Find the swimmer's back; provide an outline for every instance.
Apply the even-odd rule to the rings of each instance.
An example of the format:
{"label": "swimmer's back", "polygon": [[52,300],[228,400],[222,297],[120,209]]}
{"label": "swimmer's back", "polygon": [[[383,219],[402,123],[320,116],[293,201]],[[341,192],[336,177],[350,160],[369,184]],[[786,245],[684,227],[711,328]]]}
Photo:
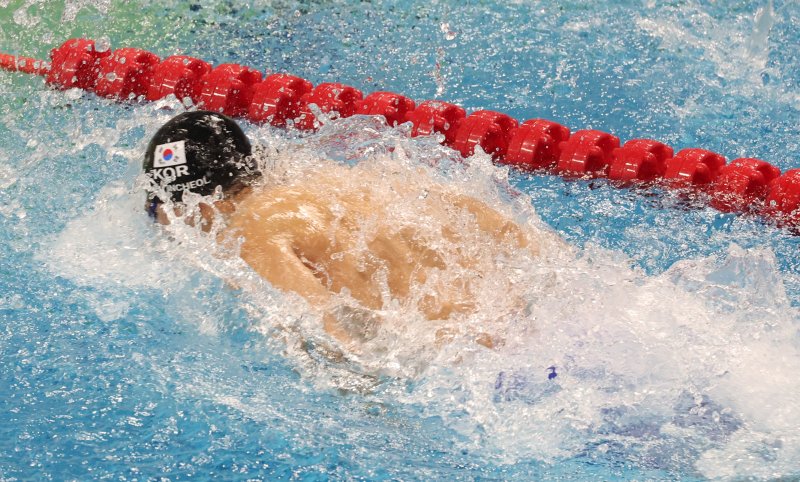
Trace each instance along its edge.
{"label": "swimmer's back", "polygon": [[[508,256],[522,247],[533,250],[528,238],[512,220],[475,199],[455,192],[423,175],[409,183],[410,173],[391,173],[385,169],[366,166],[347,167],[331,163],[304,176],[304,181],[256,188],[239,203],[228,224],[229,232],[243,238],[240,256],[258,272],[277,287],[297,292],[316,304],[328,302],[331,293],[341,293],[344,289],[365,308],[380,309],[388,296],[403,301],[414,294],[414,287],[428,283],[426,296],[416,294],[417,305],[429,319],[446,318],[455,312],[467,311],[472,307],[471,277],[493,267],[496,256]],[[436,282],[429,280],[434,271]]]}

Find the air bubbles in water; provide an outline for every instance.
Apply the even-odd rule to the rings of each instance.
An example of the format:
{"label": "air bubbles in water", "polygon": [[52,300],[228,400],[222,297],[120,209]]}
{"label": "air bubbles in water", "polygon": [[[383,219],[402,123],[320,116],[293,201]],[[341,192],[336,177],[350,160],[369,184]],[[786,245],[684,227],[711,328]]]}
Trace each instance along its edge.
{"label": "air bubbles in water", "polygon": [[4,165],[0,165],[0,190],[9,188],[16,183],[18,179],[17,174],[12,168]]}
{"label": "air bubbles in water", "polygon": [[431,74],[433,77],[436,84],[436,88],[435,97],[439,98],[445,93],[446,89],[446,85],[444,76],[442,72],[442,65],[444,61],[445,51],[443,48],[439,47],[437,50],[436,60],[434,68]]}
{"label": "air bubbles in water", "polygon": [[103,36],[95,40],[95,50],[98,52],[107,52],[111,48],[111,44],[110,40],[107,36]]}
{"label": "air bubbles in water", "polygon": [[83,89],[77,88],[72,88],[65,91],[65,97],[70,100],[76,100],[81,98],[84,94],[84,93]]}
{"label": "air bubbles in water", "polygon": [[457,32],[456,32],[450,28],[450,24],[446,22],[444,22],[440,24],[440,29],[444,36],[447,41],[451,41],[455,39],[457,36]]}
{"label": "air bubbles in water", "polygon": [[65,8],[62,17],[62,22],[71,22],[75,20],[79,12],[84,8],[93,8],[103,14],[107,13],[111,3],[111,0],[67,0],[65,3]]}
{"label": "air bubbles in water", "polygon": [[15,23],[24,27],[34,27],[39,23],[40,19],[39,17],[33,16],[28,13],[27,10],[31,5],[31,3],[26,3],[26,5],[20,8],[14,12],[13,17]]}

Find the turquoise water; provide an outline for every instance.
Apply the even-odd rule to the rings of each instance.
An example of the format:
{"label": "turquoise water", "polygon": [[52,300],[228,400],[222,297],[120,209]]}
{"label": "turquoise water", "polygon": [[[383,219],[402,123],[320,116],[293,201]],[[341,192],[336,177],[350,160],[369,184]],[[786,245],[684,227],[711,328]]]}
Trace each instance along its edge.
{"label": "turquoise water", "polygon": [[[260,282],[238,264],[220,261],[206,239],[180,230],[164,235],[145,220],[137,180],[141,154],[149,137],[179,106],[174,102],[120,105],[84,93],[49,91],[39,79],[0,72],[0,480],[129,479],[562,480],[789,479],[800,476],[800,387],[796,374],[800,367],[798,238],[755,219],[722,214],[666,192],[619,190],[606,184],[508,172],[480,156],[463,165],[431,139],[414,139],[364,118],[335,122],[309,137],[244,123],[249,135],[268,148],[269,158],[295,176],[322,158],[396,166],[402,176],[417,171],[476,196],[534,226],[544,222],[575,248],[546,261],[524,264],[513,276],[528,286],[519,292],[534,306],[531,315],[493,321],[509,344],[492,352],[458,340],[440,352],[416,353],[414,334],[400,333],[401,344],[376,344],[374,353],[335,363],[323,355],[325,343],[303,303]],[[786,169],[798,166],[798,24],[800,4],[736,2],[620,2],[599,7],[592,2],[257,2],[137,4],[28,3],[0,1],[0,51],[43,57],[67,36],[82,35],[107,40],[113,47],[138,46],[163,56],[180,52],[218,63],[235,62],[321,81],[344,81],[365,91],[394,90],[419,100],[438,97],[471,109],[494,108],[520,119],[546,117],[574,128],[602,128],[623,138],[653,137],[679,148],[704,146],[728,157],[757,156]],[[481,296],[477,324],[494,315],[497,291]],[[548,380],[548,366],[557,366],[558,378]]]}

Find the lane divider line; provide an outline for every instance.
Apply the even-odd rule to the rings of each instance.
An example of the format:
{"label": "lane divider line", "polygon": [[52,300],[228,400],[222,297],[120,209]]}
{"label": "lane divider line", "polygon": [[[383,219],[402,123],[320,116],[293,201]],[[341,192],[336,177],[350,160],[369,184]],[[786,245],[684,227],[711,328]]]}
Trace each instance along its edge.
{"label": "lane divider line", "polygon": [[800,235],[800,169],[791,169],[784,173],[768,162],[753,158],[739,158],[727,163],[722,155],[705,149],[685,148],[675,153],[672,147],[653,139],[630,139],[623,144],[613,134],[591,129],[574,131],[552,120],[530,119],[521,123],[505,114],[489,110],[479,110],[469,114],[460,106],[434,99],[418,103],[400,94],[382,91],[366,95],[356,88],[339,83],[323,83],[316,86],[302,78],[286,74],[263,75],[260,71],[246,66],[228,63],[214,66],[200,59],[180,55],[163,58],[142,49],[98,50],[94,40],[80,38],[68,40],[50,51],[50,62],[0,53],[0,69],[43,76],[48,84],[59,89],[79,88],[103,97],[124,101],[157,100],[171,94],[182,100],[189,98],[199,107],[252,121],[311,131],[319,126],[312,107],[342,118],[358,114],[382,116],[390,126],[412,122],[412,136],[443,134],[443,143],[467,157],[472,155],[478,145],[497,162],[522,170],[556,174],[568,178],[609,178],[615,186],[627,187],[657,183],[668,188],[707,194],[712,207],[722,212],[758,215],[770,222]]}

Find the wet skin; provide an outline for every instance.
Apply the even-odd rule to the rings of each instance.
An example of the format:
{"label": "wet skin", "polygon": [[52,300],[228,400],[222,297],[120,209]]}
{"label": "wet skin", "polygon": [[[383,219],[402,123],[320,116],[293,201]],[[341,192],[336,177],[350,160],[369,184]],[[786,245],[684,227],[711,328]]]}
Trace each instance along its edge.
{"label": "wet skin", "polygon": [[[244,261],[275,287],[296,293],[323,311],[324,329],[345,344],[368,337],[369,323],[381,322],[374,313],[392,300],[417,310],[430,320],[443,320],[475,310],[473,281],[485,271],[493,269],[497,257],[510,256],[521,248],[534,255],[538,249],[523,229],[512,220],[480,201],[425,178],[409,182],[407,177],[388,175],[385,171],[362,166],[350,167],[330,163],[299,182],[277,185],[263,185],[244,190],[215,206],[226,217],[226,226],[220,235],[220,242],[241,242],[239,254]],[[204,217],[210,220],[212,212],[209,205],[201,205]],[[353,301],[343,308],[341,300],[344,292]],[[478,342],[491,346],[492,341],[485,337]]]}

